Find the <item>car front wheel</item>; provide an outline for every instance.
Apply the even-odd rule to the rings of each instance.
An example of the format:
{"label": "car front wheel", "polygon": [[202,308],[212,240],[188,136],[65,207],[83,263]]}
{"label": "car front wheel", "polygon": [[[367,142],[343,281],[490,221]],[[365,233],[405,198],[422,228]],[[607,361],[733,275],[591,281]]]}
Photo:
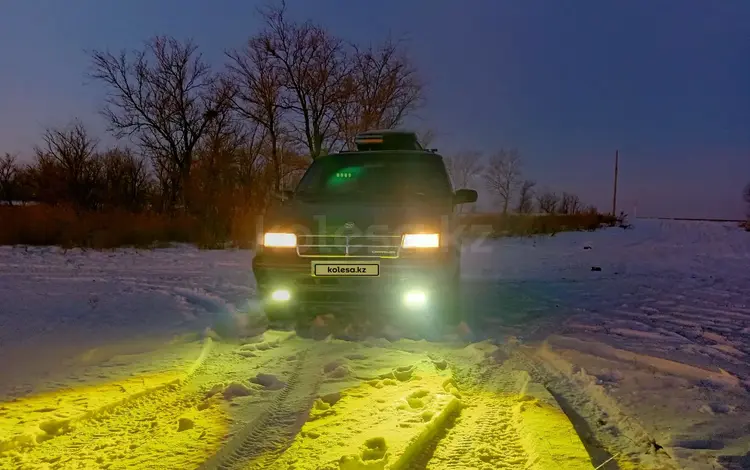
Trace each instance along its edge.
{"label": "car front wheel", "polygon": [[442,287],[438,297],[439,301],[437,307],[438,321],[442,326],[449,327],[454,327],[460,324],[464,319],[464,313],[462,308],[461,295],[461,283],[459,274],[457,272],[450,280],[447,284]]}

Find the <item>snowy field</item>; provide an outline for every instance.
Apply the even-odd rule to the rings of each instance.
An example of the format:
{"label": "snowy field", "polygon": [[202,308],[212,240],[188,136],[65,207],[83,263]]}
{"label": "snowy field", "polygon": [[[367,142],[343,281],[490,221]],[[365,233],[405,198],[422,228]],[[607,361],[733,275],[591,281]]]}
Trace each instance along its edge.
{"label": "snowy field", "polygon": [[255,331],[252,338],[212,341],[205,331],[220,319],[254,310],[250,251],[201,251],[187,247],[151,251],[123,250],[105,252],[0,246],[0,468],[195,468],[203,462],[228,468],[467,468],[750,469],[750,235],[730,223],[635,220],[633,230],[611,229],[528,239],[506,239],[466,245],[464,256],[464,303],[469,321],[461,340],[431,343],[388,336],[361,341],[307,340],[282,331]]}

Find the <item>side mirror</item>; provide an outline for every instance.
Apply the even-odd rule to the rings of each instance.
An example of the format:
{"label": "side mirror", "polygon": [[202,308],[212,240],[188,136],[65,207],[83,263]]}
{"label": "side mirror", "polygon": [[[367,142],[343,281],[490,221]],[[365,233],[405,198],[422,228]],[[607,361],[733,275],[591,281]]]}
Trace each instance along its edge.
{"label": "side mirror", "polygon": [[478,197],[477,191],[470,189],[459,189],[454,193],[453,200],[453,204],[462,204],[473,203],[477,201]]}

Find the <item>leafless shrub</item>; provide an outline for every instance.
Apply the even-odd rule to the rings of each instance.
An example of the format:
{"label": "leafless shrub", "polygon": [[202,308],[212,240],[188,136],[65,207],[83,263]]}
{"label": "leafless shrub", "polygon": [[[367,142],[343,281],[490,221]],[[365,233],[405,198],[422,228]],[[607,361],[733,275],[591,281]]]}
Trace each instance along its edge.
{"label": "leafless shrub", "polygon": [[91,137],[83,124],[75,119],[69,126],[62,128],[51,128],[44,133],[42,146],[36,147],[36,170],[39,177],[37,184],[38,196],[43,200],[58,202],[63,201],[74,205],[79,208],[90,209],[95,208],[97,204],[96,196],[102,168],[96,153],[98,139]]}
{"label": "leafless shrub", "polygon": [[549,214],[553,214],[557,212],[560,202],[560,198],[555,192],[548,190],[536,195],[537,203],[539,209],[542,213]]}
{"label": "leafless shrub", "polygon": [[149,170],[145,159],[137,155],[129,148],[119,148],[115,147],[101,154],[102,176],[100,200],[105,207],[125,209],[134,212],[138,212],[144,209],[148,203],[151,179],[150,181]]}
{"label": "leafless shrub", "polygon": [[18,191],[18,186],[19,170],[15,156],[7,153],[0,159],[0,201],[5,201],[7,204],[12,205],[16,199]]}
{"label": "leafless shrub", "polygon": [[567,192],[563,192],[560,202],[558,210],[559,214],[576,214],[580,212],[581,208],[581,203],[580,199],[577,195]]}

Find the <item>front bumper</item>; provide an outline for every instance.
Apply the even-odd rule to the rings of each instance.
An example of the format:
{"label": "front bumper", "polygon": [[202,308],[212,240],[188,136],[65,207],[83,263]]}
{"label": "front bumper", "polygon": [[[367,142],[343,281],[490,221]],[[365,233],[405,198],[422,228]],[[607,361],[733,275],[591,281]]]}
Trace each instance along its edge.
{"label": "front bumper", "polygon": [[[380,275],[376,277],[312,277],[311,263],[313,259],[296,257],[284,260],[258,255],[253,260],[253,270],[261,299],[266,304],[275,304],[270,295],[275,291],[285,290],[290,293],[290,300],[283,302],[284,308],[293,307],[307,307],[339,305],[343,306],[355,304],[361,307],[383,308],[402,306],[404,295],[412,291],[419,291],[425,293],[428,299],[436,298],[439,293],[451,285],[451,281],[457,273],[457,264],[447,256],[420,257],[416,259],[380,259]],[[315,261],[340,262],[340,259],[315,258]],[[347,262],[367,262],[373,259],[354,259],[346,259]]]}

